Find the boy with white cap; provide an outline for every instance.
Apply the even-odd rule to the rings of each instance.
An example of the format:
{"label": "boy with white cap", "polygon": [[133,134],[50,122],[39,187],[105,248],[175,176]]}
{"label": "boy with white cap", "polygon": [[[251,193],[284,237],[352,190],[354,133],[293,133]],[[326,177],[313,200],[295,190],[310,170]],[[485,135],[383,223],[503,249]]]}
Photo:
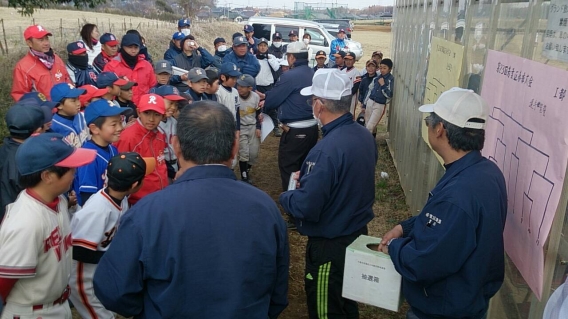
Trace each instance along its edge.
{"label": "boy with white cap", "polygon": [[485,124],[490,110],[483,98],[471,90],[453,88],[440,95],[435,104],[420,106],[419,111],[431,114],[425,118],[431,148],[443,159],[446,171],[433,190],[429,192],[428,200],[420,214],[400,223],[383,236],[379,250],[390,255],[396,269],[402,276],[403,294],[411,307],[406,318],[485,318],[489,300],[501,287],[504,277],[504,250],[503,233],[507,212],[507,196],[505,180],[501,171],[496,164],[481,155],[485,137]]}

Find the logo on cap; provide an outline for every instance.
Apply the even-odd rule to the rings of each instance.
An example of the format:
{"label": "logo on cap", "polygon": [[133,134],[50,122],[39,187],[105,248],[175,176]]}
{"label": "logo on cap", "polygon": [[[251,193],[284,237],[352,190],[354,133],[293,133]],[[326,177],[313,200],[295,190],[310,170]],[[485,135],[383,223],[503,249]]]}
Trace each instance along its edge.
{"label": "logo on cap", "polygon": [[243,37],[239,37],[239,41],[244,41]]}
{"label": "logo on cap", "polygon": [[202,75],[202,74],[201,70],[195,70],[196,74],[198,75]]}
{"label": "logo on cap", "polygon": [[107,101],[108,105],[111,107],[115,107],[115,105],[112,101],[108,100]]}
{"label": "logo on cap", "polygon": [[37,30],[40,31],[45,31],[45,30],[42,26],[38,25],[37,26]]}
{"label": "logo on cap", "polygon": [[246,80],[244,79],[246,78],[244,74],[242,75],[241,75],[240,79],[242,80]]}
{"label": "logo on cap", "polygon": [[175,87],[173,87],[173,93],[177,95],[179,95],[179,90]]}
{"label": "logo on cap", "polygon": [[155,105],[157,104],[156,97],[152,95],[149,96],[149,100],[148,102],[149,104],[153,104]]}
{"label": "logo on cap", "polygon": [[163,62],[161,65],[162,68],[166,68],[167,64],[168,63]]}
{"label": "logo on cap", "polygon": [[77,46],[81,48],[85,47],[84,46],[82,42],[77,42]]}
{"label": "logo on cap", "polygon": [[47,100],[46,96],[42,93],[38,93],[37,95],[40,100],[44,102],[48,101]]}
{"label": "logo on cap", "polygon": [[235,64],[233,64],[233,70],[237,70],[237,68]]}
{"label": "logo on cap", "polygon": [[69,83],[67,83],[70,89],[75,89],[75,86]]}

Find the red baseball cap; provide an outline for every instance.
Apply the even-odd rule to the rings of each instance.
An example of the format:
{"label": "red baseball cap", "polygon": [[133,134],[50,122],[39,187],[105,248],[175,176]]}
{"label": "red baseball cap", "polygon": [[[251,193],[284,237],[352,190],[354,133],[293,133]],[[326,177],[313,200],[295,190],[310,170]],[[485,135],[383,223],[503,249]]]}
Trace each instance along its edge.
{"label": "red baseball cap", "polygon": [[159,95],[155,94],[146,94],[142,95],[139,101],[138,108],[140,112],[143,112],[151,110],[163,115],[166,113],[165,103],[163,98]]}
{"label": "red baseball cap", "polygon": [[39,25],[32,25],[27,28],[24,32],[24,39],[27,40],[31,38],[39,39],[42,38],[47,35],[52,36],[53,35],[41,26]]}
{"label": "red baseball cap", "polygon": [[80,99],[81,106],[85,107],[87,103],[91,101],[91,99],[96,98],[98,98],[104,96],[109,91],[105,88],[103,89],[99,89],[93,85],[85,85],[80,87],[81,89],[85,89],[86,93],[80,96],[79,97],[79,101]]}

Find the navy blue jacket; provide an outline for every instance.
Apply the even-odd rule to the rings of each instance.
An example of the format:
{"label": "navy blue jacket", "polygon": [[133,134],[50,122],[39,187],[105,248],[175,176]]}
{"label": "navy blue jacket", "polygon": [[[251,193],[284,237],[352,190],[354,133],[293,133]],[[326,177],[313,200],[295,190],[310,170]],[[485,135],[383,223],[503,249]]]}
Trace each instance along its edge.
{"label": "navy blue jacket", "polygon": [[313,111],[311,106],[307,104],[308,97],[300,95],[300,92],[303,88],[311,86],[314,72],[308,65],[307,60],[294,63],[294,67],[287,72],[282,74],[272,90],[266,92],[264,111],[266,113],[273,109],[279,108],[278,113],[278,119],[285,124],[291,122],[303,120],[313,119]]}
{"label": "navy blue jacket", "polygon": [[404,296],[417,316],[425,319],[434,318],[481,318],[487,309],[489,299],[500,289],[504,276],[504,253],[503,234],[507,210],[507,196],[505,182],[502,172],[494,163],[483,157],[479,151],[472,151],[448,167],[446,172],[432,191],[426,204],[419,215],[401,223],[403,230],[403,238],[393,240],[388,248],[391,257],[397,271],[402,275]]}
{"label": "navy blue jacket", "polygon": [[372,77],[367,73],[366,73],[362,76],[359,88],[358,100],[362,105],[364,102],[364,100],[368,92],[369,86],[372,81],[376,80],[377,74],[376,72]]}
{"label": "navy blue jacket", "polygon": [[216,50],[214,55],[213,56],[213,61],[211,65],[217,68],[218,69],[220,69],[224,61],[224,57],[231,51],[227,50],[222,52],[220,52]]}
{"label": "navy blue jacket", "polygon": [[126,317],[143,318],[231,318],[235,319],[266,318],[276,318],[287,306],[289,251],[286,225],[275,203],[267,194],[252,186],[237,180],[232,170],[223,165],[204,165],[191,168],[165,189],[148,195],[126,212],[108,251],[104,254],[98,265],[94,278],[95,294],[105,307]]}
{"label": "navy blue jacket", "polygon": [[302,235],[313,237],[335,238],[352,234],[364,227],[374,216],[372,208],[375,196],[375,167],[378,155],[373,137],[364,127],[356,123],[350,113],[347,113],[322,127],[323,137],[309,152],[300,170],[300,189],[285,192],[280,195],[279,200],[285,211],[295,217],[298,230]]}
{"label": "navy blue jacket", "polygon": [[241,73],[248,74],[255,78],[260,71],[260,65],[256,57],[248,51],[242,58],[237,56],[233,50],[225,55],[223,62],[231,62],[235,64]]}
{"label": "navy blue jacket", "polygon": [[17,163],[15,157],[17,150],[21,144],[9,137],[5,137],[2,146],[0,146],[0,222],[2,221],[5,211],[5,207],[9,204],[15,201],[19,193],[23,190],[19,184],[19,179],[20,175],[17,169]]}
{"label": "navy blue jacket", "polygon": [[182,53],[182,52],[181,48],[177,48],[173,42],[171,40],[169,46],[168,50],[165,51],[164,55],[164,59],[167,60],[172,61],[178,54]]}
{"label": "navy blue jacket", "polygon": [[78,87],[85,85],[92,85],[96,86],[97,73],[92,65],[88,65],[86,69],[81,69],[68,62],[67,61],[66,65],[69,69],[69,70],[73,72],[75,80],[75,86]]}
{"label": "navy blue jacket", "polygon": [[[374,85],[373,90],[370,95],[370,99],[380,104],[385,104],[392,98],[394,90],[394,79],[393,74],[389,73],[385,75],[378,74],[374,81]],[[381,78],[383,78],[385,82],[383,86],[379,85],[378,80]]]}

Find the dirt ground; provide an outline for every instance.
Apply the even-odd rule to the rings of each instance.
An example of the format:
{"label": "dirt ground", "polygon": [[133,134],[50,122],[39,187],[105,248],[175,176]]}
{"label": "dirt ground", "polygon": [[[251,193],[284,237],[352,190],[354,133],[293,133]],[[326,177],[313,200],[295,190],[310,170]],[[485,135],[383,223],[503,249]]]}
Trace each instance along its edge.
{"label": "dirt ground", "polygon": [[[380,124],[377,140],[379,151],[379,158],[376,169],[376,201],[374,206],[375,218],[369,225],[369,235],[379,237],[394,226],[401,220],[408,218],[410,214],[404,200],[404,196],[398,180],[398,176],[388,149],[386,141],[388,134],[386,130],[387,119],[384,119]],[[308,318],[305,298],[303,278],[304,274],[304,259],[306,239],[295,231],[289,231],[290,253],[289,305],[279,318],[286,319],[301,319]],[[277,162],[278,144],[278,138],[271,135],[261,145],[260,158],[258,164],[252,169],[251,178],[255,186],[266,192],[278,203],[278,197],[281,192],[281,184]],[[381,50],[385,58],[390,56],[392,38],[389,27],[379,26],[357,26],[353,34],[353,39],[362,43],[364,50],[364,56],[355,66],[360,69],[364,69],[365,61],[370,59],[372,51]],[[404,304],[398,313],[361,304],[360,313],[360,319],[403,319],[408,305]],[[386,179],[380,177],[380,172],[386,172],[390,177]],[[73,318],[79,318],[75,313]]]}

